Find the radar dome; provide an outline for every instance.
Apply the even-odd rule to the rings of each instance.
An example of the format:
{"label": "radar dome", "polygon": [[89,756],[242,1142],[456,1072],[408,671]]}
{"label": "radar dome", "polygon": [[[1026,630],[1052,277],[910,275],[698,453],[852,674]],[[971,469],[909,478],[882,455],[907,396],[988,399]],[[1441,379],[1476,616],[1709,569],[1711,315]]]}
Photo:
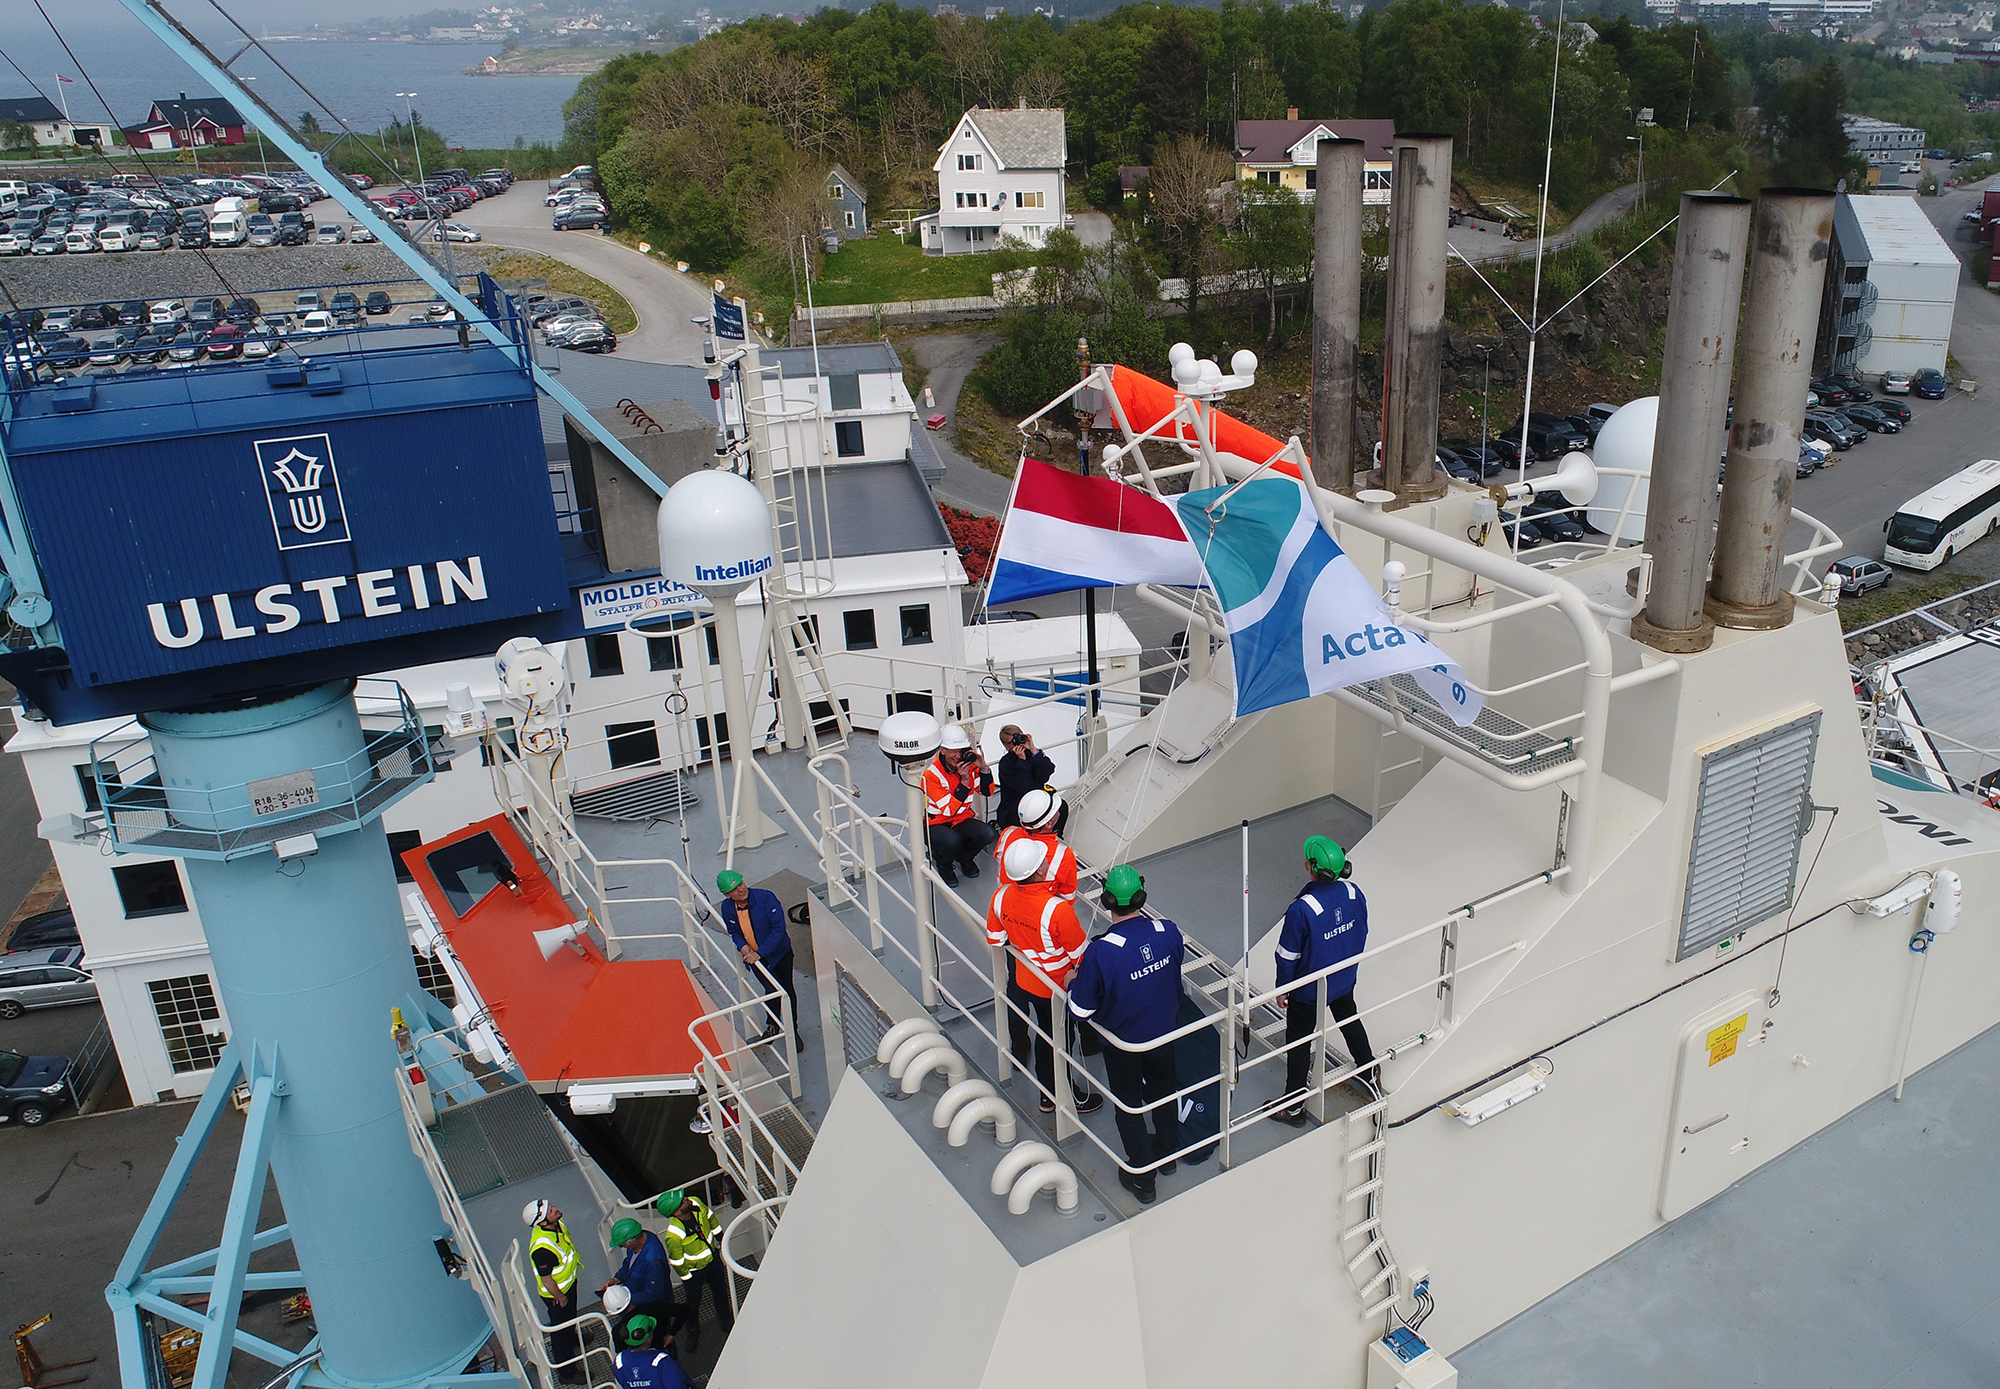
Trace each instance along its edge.
{"label": "radar dome", "polygon": [[658,507],[657,525],[662,575],[698,592],[724,595],[738,592],[769,573],[773,569],[770,513],[757,486],[745,478],[718,469],[692,473],[673,485]]}
{"label": "radar dome", "polygon": [[[1592,450],[1600,478],[1587,519],[1599,531],[1609,533],[1617,526],[1619,541],[1643,541],[1649,478],[1653,457],[1659,400],[1657,396],[1636,399],[1619,408],[1601,427]],[[1605,473],[1608,469],[1629,470],[1642,475],[1635,478]],[[1630,496],[1630,509],[1622,526],[1617,525],[1620,512]]]}

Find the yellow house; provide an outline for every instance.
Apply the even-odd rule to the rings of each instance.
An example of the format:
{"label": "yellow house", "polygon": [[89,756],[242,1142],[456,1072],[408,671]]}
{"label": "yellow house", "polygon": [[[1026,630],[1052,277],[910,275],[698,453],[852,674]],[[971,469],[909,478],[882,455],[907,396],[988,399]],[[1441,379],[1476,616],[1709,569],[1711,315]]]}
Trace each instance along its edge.
{"label": "yellow house", "polygon": [[1389,203],[1395,124],[1390,120],[1300,121],[1296,108],[1290,108],[1285,120],[1238,120],[1236,127],[1235,156],[1237,181],[1254,180],[1290,188],[1310,200],[1315,189],[1318,142],[1333,138],[1356,138],[1366,141],[1364,203],[1382,205]]}

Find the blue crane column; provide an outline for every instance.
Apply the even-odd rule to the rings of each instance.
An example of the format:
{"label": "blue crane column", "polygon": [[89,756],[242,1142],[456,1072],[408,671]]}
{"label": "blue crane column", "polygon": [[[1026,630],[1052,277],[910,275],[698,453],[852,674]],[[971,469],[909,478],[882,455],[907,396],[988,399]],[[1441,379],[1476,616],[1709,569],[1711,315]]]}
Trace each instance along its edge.
{"label": "blue crane column", "polygon": [[[270,1160],[324,1349],[319,1368],[337,1382],[383,1388],[461,1372],[492,1333],[472,1287],[445,1272],[432,1241],[448,1232],[435,1196],[411,1148],[395,1085],[390,1009],[419,990],[379,806],[318,831],[317,853],[282,863],[268,850],[228,859],[189,855],[184,860],[236,1046],[278,1052],[288,1092],[275,1121]],[[175,822],[228,832],[256,823],[245,785],[312,768],[321,803],[355,802],[374,778],[350,681],[340,681],[269,700],[142,716]]]}

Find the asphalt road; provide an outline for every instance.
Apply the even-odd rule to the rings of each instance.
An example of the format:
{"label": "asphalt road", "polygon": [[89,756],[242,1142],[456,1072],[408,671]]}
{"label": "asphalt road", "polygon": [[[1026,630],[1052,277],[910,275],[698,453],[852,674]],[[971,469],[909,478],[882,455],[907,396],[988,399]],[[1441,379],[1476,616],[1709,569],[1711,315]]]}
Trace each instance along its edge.
{"label": "asphalt road", "polygon": [[[0,926],[6,923],[53,859],[50,850],[36,835],[39,813],[20,757],[0,752]],[[16,729],[12,687],[0,680],[0,736],[0,747],[13,736]]]}
{"label": "asphalt road", "polygon": [[502,196],[477,202],[456,219],[479,231],[486,242],[555,257],[611,285],[630,302],[639,320],[636,330],[620,338],[616,355],[644,361],[681,365],[701,365],[705,332],[689,321],[709,314],[712,302],[707,282],[596,233],[556,231],[550,227],[551,210],[544,206],[545,183],[521,181]]}

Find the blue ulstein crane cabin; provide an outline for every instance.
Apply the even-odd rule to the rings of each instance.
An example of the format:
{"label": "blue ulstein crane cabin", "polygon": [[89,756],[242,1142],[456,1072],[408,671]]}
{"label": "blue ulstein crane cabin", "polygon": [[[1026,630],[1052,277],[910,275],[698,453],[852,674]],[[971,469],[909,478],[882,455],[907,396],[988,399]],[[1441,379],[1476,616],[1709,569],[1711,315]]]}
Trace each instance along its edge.
{"label": "blue ulstein crane cabin", "polygon": [[18,391],[5,442],[7,464],[60,634],[57,644],[0,653],[0,670],[58,722],[158,708],[225,692],[281,686],[494,651],[509,636],[559,634],[570,598],[531,382],[513,355],[489,345],[439,344],[435,330],[413,330],[409,343],[242,367],[75,381]]}

